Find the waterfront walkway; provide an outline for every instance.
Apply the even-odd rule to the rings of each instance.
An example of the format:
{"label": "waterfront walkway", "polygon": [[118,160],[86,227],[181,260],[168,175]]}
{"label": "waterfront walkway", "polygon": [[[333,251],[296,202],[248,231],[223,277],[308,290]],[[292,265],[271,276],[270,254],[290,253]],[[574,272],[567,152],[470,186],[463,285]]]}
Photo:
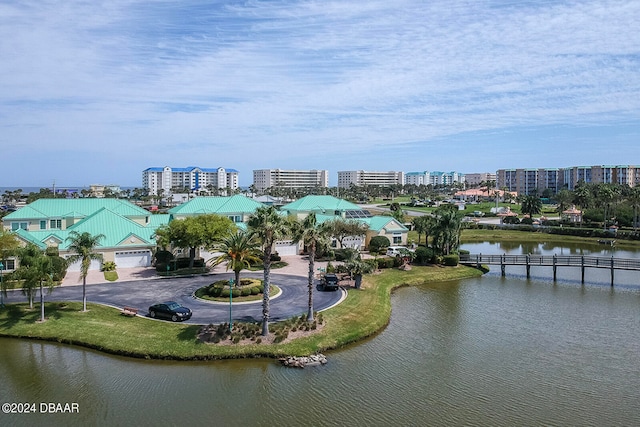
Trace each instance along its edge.
{"label": "waterfront walkway", "polygon": [[530,268],[533,266],[548,266],[553,268],[553,279],[556,280],[558,267],[581,267],[582,284],[585,280],[585,272],[586,268],[605,268],[611,270],[611,286],[614,285],[615,270],[627,270],[640,271],[640,260],[636,259],[632,259],[609,257],[599,257],[575,255],[539,255],[535,254],[517,255],[494,255],[472,254],[464,254],[460,256],[460,263],[466,265],[500,265],[502,275],[506,275],[506,266],[526,266],[527,277],[530,277]]}

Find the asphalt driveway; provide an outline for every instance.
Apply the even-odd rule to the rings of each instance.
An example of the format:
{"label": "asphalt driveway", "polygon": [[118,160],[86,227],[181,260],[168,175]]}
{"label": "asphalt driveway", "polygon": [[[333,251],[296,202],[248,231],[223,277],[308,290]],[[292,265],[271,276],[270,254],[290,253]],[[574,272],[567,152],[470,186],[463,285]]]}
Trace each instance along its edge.
{"label": "asphalt driveway", "polygon": [[[196,299],[193,294],[197,289],[218,280],[231,278],[233,273],[218,273],[212,275],[174,278],[148,279],[90,284],[86,286],[88,302],[102,304],[120,308],[127,306],[139,308],[139,315],[147,316],[149,306],[157,302],[173,300],[192,309],[193,317],[185,323],[202,324],[229,322],[229,304],[208,302]],[[270,281],[282,290],[281,294],[270,299],[270,320],[277,321],[300,315],[307,312],[308,295],[307,278],[288,274],[272,274]],[[262,300],[251,303],[234,303],[232,309],[233,321],[262,321]],[[50,295],[45,290],[45,302],[70,301],[82,301],[82,286],[64,286],[55,288]],[[320,292],[314,289],[314,310],[319,311],[335,305],[340,301],[344,291],[330,292]],[[27,302],[26,298],[20,290],[10,291],[5,302]],[[257,273],[243,273],[242,277],[262,278],[262,272]],[[35,297],[36,304],[39,300],[39,295]]]}

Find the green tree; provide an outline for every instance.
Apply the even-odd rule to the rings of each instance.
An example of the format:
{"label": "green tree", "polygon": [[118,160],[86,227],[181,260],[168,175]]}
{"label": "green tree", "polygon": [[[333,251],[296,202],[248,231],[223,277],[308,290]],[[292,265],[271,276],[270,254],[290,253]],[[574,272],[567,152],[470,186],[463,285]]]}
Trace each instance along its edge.
{"label": "green tree", "polygon": [[180,220],[173,220],[167,225],[162,226],[156,230],[157,241],[161,244],[165,244],[169,242],[175,247],[189,250],[189,268],[193,268],[197,248],[202,247],[212,248],[232,231],[236,229],[235,224],[229,218],[214,214],[209,214],[190,217]]}
{"label": "green tree", "polygon": [[344,248],[344,239],[351,236],[355,237],[364,236],[368,229],[368,224],[352,219],[337,218],[326,222],[326,226],[329,230],[330,235],[336,239],[340,243],[340,248]]}
{"label": "green tree", "polygon": [[43,288],[45,284],[49,288],[49,292],[53,289],[54,283],[52,279],[52,271],[51,258],[49,257],[33,243],[30,243],[20,250],[18,254],[20,265],[13,275],[15,278],[23,282],[23,293],[28,297],[30,308],[33,308],[33,299],[36,292],[36,288],[39,287],[40,293],[41,317],[41,321],[45,321]]}
{"label": "green tree", "polygon": [[71,264],[80,261],[80,272],[82,280],[83,304],[83,311],[87,311],[86,304],[86,280],[92,259],[102,262],[103,258],[103,254],[94,251],[99,245],[100,241],[106,237],[102,234],[94,236],[87,232],[78,233],[77,231],[71,231],[66,240],[69,244],[68,250],[72,255],[67,258],[68,263]]}
{"label": "green tree", "polygon": [[434,218],[430,215],[424,215],[422,216],[414,217],[412,221],[414,229],[418,234],[418,244],[420,244],[422,234],[425,234],[425,245],[429,246],[428,245],[428,238],[434,223]]}
{"label": "green tree", "polygon": [[308,254],[309,261],[308,272],[308,311],[307,318],[311,323],[314,319],[313,312],[314,266],[316,251],[319,246],[324,246],[328,245],[329,233],[329,228],[323,224],[318,224],[315,213],[311,213],[302,220],[294,220],[291,225],[293,241],[298,242],[302,241],[306,247]]}
{"label": "green tree", "polygon": [[607,229],[607,223],[612,215],[612,211],[619,200],[622,192],[620,186],[618,185],[607,183],[597,183],[594,188],[594,195],[596,203],[603,211],[603,229]]}
{"label": "green tree", "polygon": [[[7,259],[12,256],[16,254],[20,246],[19,241],[14,233],[7,231],[0,227],[0,260],[3,265],[3,269],[7,269]],[[7,288],[6,281],[2,280],[0,283],[0,291],[3,297],[7,297]],[[4,274],[3,270],[0,274]]]}
{"label": "green tree", "polygon": [[537,195],[533,194],[534,195],[525,195],[521,197],[521,212],[526,215],[528,214],[532,220],[535,214],[539,214],[542,210],[542,201]]}
{"label": "green tree", "polygon": [[640,201],[640,186],[635,186],[637,187],[630,188],[627,193],[627,199],[633,210],[633,215],[632,224],[634,231],[638,230],[639,223]]}
{"label": "green tree", "polygon": [[432,232],[433,234],[433,248],[446,256],[458,250],[460,242],[460,236],[462,228],[462,215],[457,210],[455,206],[449,205],[443,205],[434,211],[434,216],[435,220]]}
{"label": "green tree", "polygon": [[555,200],[557,201],[558,205],[558,212],[561,213],[570,207],[573,202],[574,198],[574,194],[569,190],[563,189],[558,192],[555,196]]}
{"label": "green tree", "polygon": [[235,287],[239,286],[241,269],[249,268],[251,264],[260,260],[260,253],[258,249],[258,244],[255,238],[250,233],[240,230],[232,232],[222,240],[221,244],[217,248],[222,254],[212,259],[211,264],[213,267],[226,261],[226,269],[234,271],[235,279]]}
{"label": "green tree", "polygon": [[360,289],[363,275],[371,273],[374,269],[374,265],[368,262],[364,262],[359,256],[355,259],[349,261],[345,263],[345,267],[352,277],[354,281],[354,286],[356,289]]}
{"label": "green tree", "polygon": [[270,309],[269,305],[270,297],[270,274],[272,249],[275,242],[280,239],[285,237],[289,231],[288,223],[287,219],[279,214],[275,207],[271,206],[258,207],[255,212],[250,216],[247,223],[248,229],[261,243],[263,254],[264,279],[263,283],[264,287],[262,312],[263,316],[262,335],[267,336],[269,332],[269,321]]}

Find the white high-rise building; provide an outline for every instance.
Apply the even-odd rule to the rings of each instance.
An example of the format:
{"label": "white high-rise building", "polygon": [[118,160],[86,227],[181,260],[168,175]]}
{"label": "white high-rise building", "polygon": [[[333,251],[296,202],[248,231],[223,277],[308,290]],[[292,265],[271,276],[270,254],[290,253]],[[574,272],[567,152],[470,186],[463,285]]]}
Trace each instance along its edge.
{"label": "white high-rise building", "polygon": [[338,171],[338,188],[348,188],[352,185],[359,186],[365,186],[370,185],[375,186],[404,185],[405,177],[404,172],[392,171],[383,172],[359,170],[357,171]]}
{"label": "white high-rise building", "polygon": [[192,191],[204,190],[209,187],[220,188],[229,188],[233,190],[238,189],[238,171],[233,169],[217,168],[203,168],[197,167],[175,168],[167,166],[163,167],[152,167],[144,170],[142,180],[143,184],[143,188],[147,189],[151,194],[158,194],[158,191],[162,189],[166,195],[170,193],[172,188],[186,188]]}
{"label": "white high-rise building", "polygon": [[328,187],[328,170],[294,170],[272,169],[253,170],[253,184],[257,192],[262,192],[266,189],[271,187],[298,188]]}

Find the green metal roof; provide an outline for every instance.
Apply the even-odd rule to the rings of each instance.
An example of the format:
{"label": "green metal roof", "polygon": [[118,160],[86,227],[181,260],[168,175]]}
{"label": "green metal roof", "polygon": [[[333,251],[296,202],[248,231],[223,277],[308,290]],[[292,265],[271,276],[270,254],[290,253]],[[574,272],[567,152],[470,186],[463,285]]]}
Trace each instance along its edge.
{"label": "green metal roof", "polygon": [[228,215],[231,214],[249,214],[254,213],[257,208],[264,205],[243,195],[235,195],[227,197],[197,197],[187,202],[173,208],[169,210],[169,214],[173,216],[184,216],[210,214]]}
{"label": "green metal roof", "polygon": [[101,209],[106,208],[122,216],[129,217],[139,217],[150,216],[149,212],[125,200],[108,198],[83,198],[81,199],[39,199],[22,208],[19,209],[4,217],[3,221],[30,219],[69,218],[84,218],[96,212]]}
{"label": "green metal roof", "polygon": [[[148,226],[144,226],[107,209],[103,208],[65,230],[18,231],[19,236],[26,240],[36,242],[42,247],[46,247],[46,242],[52,238],[57,239],[61,242],[58,246],[60,250],[67,250],[69,245],[67,239],[72,231],[80,233],[87,232],[94,236],[101,234],[105,236],[100,242],[98,247],[125,247],[130,246],[134,247],[147,246],[155,246],[155,240],[154,235],[157,227]],[[133,238],[136,241],[132,243],[128,241]]]}
{"label": "green metal roof", "polygon": [[361,209],[359,206],[342,199],[327,195],[309,195],[281,207],[281,211],[298,212],[321,212],[332,213],[336,211],[357,210]]}
{"label": "green metal roof", "polygon": [[393,223],[394,227],[392,228],[402,231],[408,231],[408,229],[394,218],[389,216],[375,216],[370,218],[357,219],[360,221],[368,224],[370,230],[374,231],[379,232],[384,229],[391,228],[389,223]]}

